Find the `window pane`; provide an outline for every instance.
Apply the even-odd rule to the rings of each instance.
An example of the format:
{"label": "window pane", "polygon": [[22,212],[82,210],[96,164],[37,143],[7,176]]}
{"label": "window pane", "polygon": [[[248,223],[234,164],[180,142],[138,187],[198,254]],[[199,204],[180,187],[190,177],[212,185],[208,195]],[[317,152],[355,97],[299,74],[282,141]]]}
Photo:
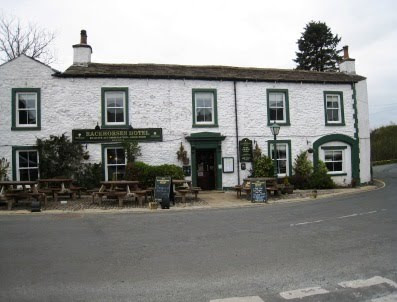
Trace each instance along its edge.
{"label": "window pane", "polygon": [[28,114],[26,110],[23,110],[19,111],[18,115],[19,119],[19,124],[28,124]]}
{"label": "window pane", "polygon": [[29,171],[29,180],[32,181],[36,181],[38,178],[38,170],[36,167],[35,169],[31,169],[27,170]]}
{"label": "window pane", "polygon": [[283,116],[283,110],[282,108],[278,108],[277,110],[276,108],[277,115],[276,120],[280,120],[280,121],[284,119]]}
{"label": "window pane", "polygon": [[20,169],[19,172],[19,176],[21,181],[29,181],[29,170],[27,169]]}
{"label": "window pane", "polygon": [[328,162],[333,160],[333,156],[332,151],[326,151],[325,154],[325,161]]}
{"label": "window pane", "polygon": [[270,116],[270,120],[277,120],[277,118],[276,114],[277,110],[275,109],[270,108],[269,111]]}
{"label": "window pane", "polygon": [[286,159],[286,146],[284,145],[278,145],[277,143],[278,159]]}
{"label": "window pane", "polygon": [[339,119],[339,110],[337,109],[332,109],[333,121],[338,121]]}
{"label": "window pane", "polygon": [[342,171],[342,162],[334,162],[334,171]]}
{"label": "window pane", "polygon": [[204,106],[208,108],[212,108],[212,100],[210,99],[208,99],[204,101]]}
{"label": "window pane", "polygon": [[333,170],[333,163],[331,162],[326,162],[325,164],[328,170],[328,171],[332,172]]}
{"label": "window pane", "polygon": [[108,174],[108,180],[116,180],[117,166],[108,166],[107,173],[108,171],[107,176]]}
{"label": "window pane", "polygon": [[28,153],[29,159],[29,167],[36,167],[38,166],[37,153],[38,155],[37,151],[31,151]]}
{"label": "window pane", "polygon": [[18,103],[18,107],[19,109],[23,109],[27,108],[27,102],[24,98],[23,99],[20,95]]}
{"label": "window pane", "polygon": [[274,100],[270,100],[269,103],[269,107],[272,108],[276,108],[277,106],[277,102]]}
{"label": "window pane", "polygon": [[123,98],[118,98],[116,99],[115,100],[115,107],[121,108],[125,107],[123,105]]}
{"label": "window pane", "polygon": [[124,149],[118,148],[117,150],[116,148],[117,164],[124,164],[125,162],[125,154]]}
{"label": "window pane", "polygon": [[342,151],[334,151],[334,161],[342,161]]}
{"label": "window pane", "polygon": [[118,122],[124,122],[124,110],[122,109],[114,109],[115,111],[115,121]]}
{"label": "window pane", "polygon": [[36,124],[36,111],[34,110],[28,110],[27,112],[28,124]]}
{"label": "window pane", "polygon": [[204,122],[205,120],[204,113],[204,109],[197,109],[196,112],[197,112],[197,116],[196,121],[199,122]]}
{"label": "window pane", "polygon": [[116,100],[113,98],[109,98],[111,97],[107,98],[107,107],[115,107],[116,105]]}
{"label": "window pane", "polygon": [[286,166],[287,162],[286,160],[278,160],[278,170],[279,172],[277,173],[282,174],[286,174],[287,172]]}
{"label": "window pane", "polygon": [[111,122],[115,122],[116,120],[116,109],[109,109],[108,107],[107,112],[107,121],[111,123]]}
{"label": "window pane", "polygon": [[210,109],[204,109],[204,118],[206,122],[211,122],[212,120],[212,110]]}
{"label": "window pane", "polygon": [[200,99],[197,99],[196,102],[196,107],[204,107],[204,100]]}
{"label": "window pane", "polygon": [[116,164],[116,155],[117,157],[116,150],[118,149],[107,149],[107,163],[110,164]]}
{"label": "window pane", "polygon": [[19,154],[19,166],[20,168],[29,167],[29,164],[28,159],[29,155],[27,151],[26,152],[24,151],[20,151]]}

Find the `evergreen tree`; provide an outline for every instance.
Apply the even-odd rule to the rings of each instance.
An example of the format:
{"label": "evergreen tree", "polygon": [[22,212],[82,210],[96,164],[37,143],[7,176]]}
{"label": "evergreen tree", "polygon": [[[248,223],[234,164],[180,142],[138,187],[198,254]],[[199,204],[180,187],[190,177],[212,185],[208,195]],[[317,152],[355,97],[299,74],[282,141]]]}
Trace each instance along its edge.
{"label": "evergreen tree", "polygon": [[337,46],[341,39],[337,34],[333,35],[330,28],[323,22],[310,21],[305,27],[301,37],[297,42],[299,50],[296,54],[297,58],[293,60],[297,63],[297,69],[300,70],[329,71],[336,71],[338,62],[340,62],[342,58],[339,54],[340,50],[336,50]]}

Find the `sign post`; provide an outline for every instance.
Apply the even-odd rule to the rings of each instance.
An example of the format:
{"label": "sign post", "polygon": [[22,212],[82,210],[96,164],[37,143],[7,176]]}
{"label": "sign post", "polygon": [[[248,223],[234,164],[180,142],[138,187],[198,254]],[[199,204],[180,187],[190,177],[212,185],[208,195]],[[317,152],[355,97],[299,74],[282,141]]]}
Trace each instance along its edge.
{"label": "sign post", "polygon": [[161,200],[161,208],[164,209],[169,209],[170,207],[171,192],[172,186],[171,177],[156,177],[155,184],[155,190],[154,192],[155,200]]}

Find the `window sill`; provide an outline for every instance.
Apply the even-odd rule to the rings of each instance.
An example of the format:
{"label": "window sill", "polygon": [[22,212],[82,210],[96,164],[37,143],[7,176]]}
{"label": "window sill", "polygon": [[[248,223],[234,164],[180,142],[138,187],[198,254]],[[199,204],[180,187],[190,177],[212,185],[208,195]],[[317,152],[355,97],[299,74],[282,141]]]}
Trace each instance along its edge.
{"label": "window sill", "polygon": [[129,127],[129,125],[103,125],[102,124],[101,129],[128,129]]}
{"label": "window sill", "polygon": [[193,124],[192,127],[195,128],[215,128],[219,127],[218,124]]}
{"label": "window sill", "polygon": [[16,126],[10,128],[12,129],[10,130],[15,131],[40,131],[41,129],[41,127],[40,126],[34,127],[14,127]]}
{"label": "window sill", "polygon": [[[280,123],[282,122],[276,122],[277,125],[282,126],[289,126],[291,125],[290,122],[286,122]],[[267,126],[271,126],[275,124],[273,123],[272,123],[268,121],[268,122]]]}
{"label": "window sill", "polygon": [[332,177],[335,176],[347,176],[347,173],[328,173],[328,175]]}
{"label": "window sill", "polygon": [[345,126],[345,123],[327,123],[326,121],[325,126]]}

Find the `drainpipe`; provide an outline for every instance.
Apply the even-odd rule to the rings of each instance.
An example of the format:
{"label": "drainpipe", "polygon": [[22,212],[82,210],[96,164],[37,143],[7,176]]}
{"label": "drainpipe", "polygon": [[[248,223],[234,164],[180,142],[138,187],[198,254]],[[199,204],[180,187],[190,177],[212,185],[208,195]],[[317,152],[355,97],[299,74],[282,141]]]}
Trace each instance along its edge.
{"label": "drainpipe", "polygon": [[237,101],[236,82],[237,81],[233,81],[234,87],[234,97],[235,109],[235,113],[236,139],[236,143],[237,165],[237,169],[238,185],[240,185],[240,167],[239,148],[239,139],[238,122],[238,118]]}

